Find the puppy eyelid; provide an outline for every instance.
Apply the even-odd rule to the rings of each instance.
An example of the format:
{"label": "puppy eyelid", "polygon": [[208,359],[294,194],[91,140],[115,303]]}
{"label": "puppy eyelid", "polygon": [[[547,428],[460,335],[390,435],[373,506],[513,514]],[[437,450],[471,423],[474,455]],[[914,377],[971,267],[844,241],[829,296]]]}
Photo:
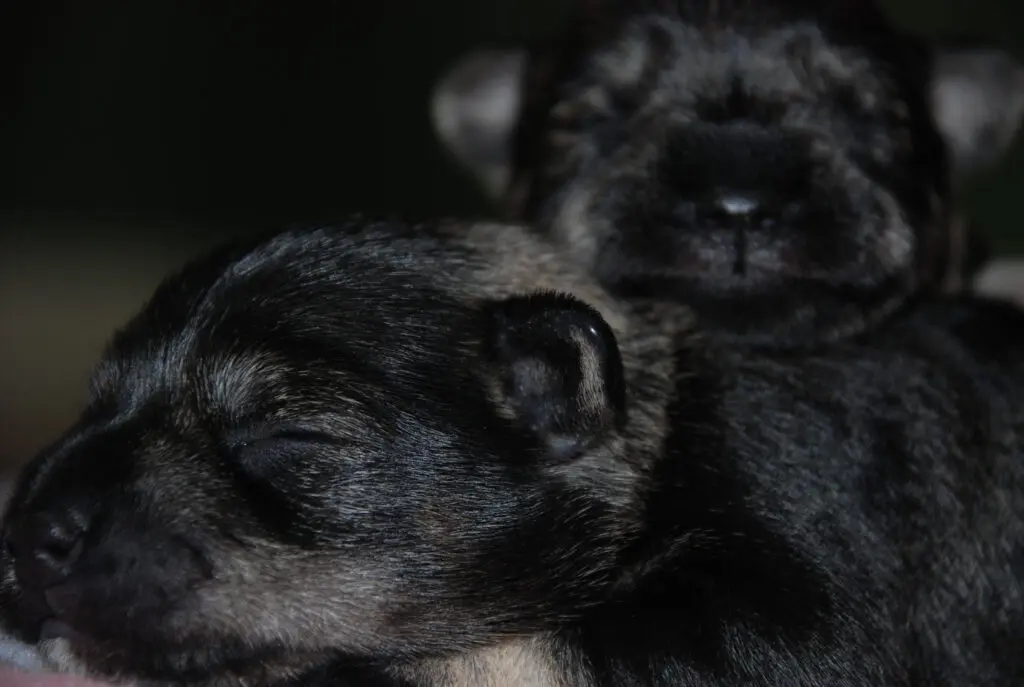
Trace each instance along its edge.
{"label": "puppy eyelid", "polygon": [[235,450],[257,446],[264,443],[281,442],[337,445],[341,443],[337,438],[323,431],[304,428],[285,428],[270,431],[248,432],[228,438],[226,444]]}

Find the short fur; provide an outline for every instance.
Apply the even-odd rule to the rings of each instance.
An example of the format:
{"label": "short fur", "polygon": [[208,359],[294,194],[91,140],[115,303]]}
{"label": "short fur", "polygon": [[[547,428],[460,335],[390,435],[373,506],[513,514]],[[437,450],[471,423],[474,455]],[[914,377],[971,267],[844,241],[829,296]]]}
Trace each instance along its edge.
{"label": "short fur", "polygon": [[702,325],[748,341],[786,345],[853,335],[887,316],[916,291],[960,290],[988,255],[983,241],[956,218],[954,191],[962,180],[999,159],[1016,134],[1024,109],[1024,69],[1007,54],[974,41],[933,45],[892,27],[872,0],[577,0],[563,30],[527,51],[488,51],[468,57],[440,82],[432,115],[443,142],[502,200],[511,218],[526,220],[564,241],[611,288],[622,295],[681,298],[696,309]]}
{"label": "short fur", "polygon": [[156,685],[616,687],[620,685],[999,687],[1018,684],[1024,670],[1024,461],[1024,314],[1008,305],[966,298],[934,298],[913,317],[884,325],[870,341],[842,341],[824,352],[792,357],[719,347],[692,329],[686,309],[624,303],[607,295],[577,266],[515,226],[357,224],[291,232],[228,247],[168,279],[141,313],[116,335],[95,374],[90,400],[80,420],[26,469],[6,513],[0,557],[0,618],[17,640],[36,642],[63,669]]}

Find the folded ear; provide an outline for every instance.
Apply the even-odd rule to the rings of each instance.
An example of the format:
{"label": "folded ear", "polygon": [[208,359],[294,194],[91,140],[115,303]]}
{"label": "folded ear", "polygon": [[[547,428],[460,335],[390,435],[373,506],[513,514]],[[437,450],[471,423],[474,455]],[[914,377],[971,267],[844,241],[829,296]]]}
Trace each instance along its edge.
{"label": "folded ear", "polygon": [[976,45],[947,46],[938,47],[934,60],[930,95],[934,119],[949,149],[954,181],[958,182],[994,163],[1008,150],[1018,132],[1024,113],[1024,67],[1007,53],[991,47]]}
{"label": "folded ear", "polygon": [[525,68],[526,54],[524,50],[482,50],[471,53],[460,61],[439,81],[432,94],[431,113],[434,127],[443,145],[480,181],[491,196],[498,197],[508,184],[511,165],[511,143],[519,113],[521,97],[520,91]]}
{"label": "folded ear", "polygon": [[488,334],[485,344],[485,356],[491,362],[499,412],[529,428],[546,444],[552,457],[559,460],[570,459],[586,449],[607,432],[618,426],[625,419],[625,393],[622,363],[614,333],[596,310],[571,296],[549,293],[514,297],[494,303],[488,309]]}

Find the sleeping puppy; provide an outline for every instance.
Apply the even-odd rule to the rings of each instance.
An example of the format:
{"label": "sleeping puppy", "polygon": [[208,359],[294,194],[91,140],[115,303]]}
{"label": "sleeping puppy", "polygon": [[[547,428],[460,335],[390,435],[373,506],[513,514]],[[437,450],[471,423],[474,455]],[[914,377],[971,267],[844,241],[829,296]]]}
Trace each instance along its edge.
{"label": "sleeping puppy", "polygon": [[1024,461],[1024,314],[1004,304],[935,298],[926,314],[886,324],[870,343],[840,342],[821,355],[783,356],[718,346],[695,330],[681,305],[624,303],[598,287],[583,268],[515,225],[357,223],[291,232],[234,243],[169,277],[137,316],[115,335],[95,374],[82,418],[25,469],[6,512],[0,545],[0,619],[17,640],[33,644],[62,669],[142,685],[559,687],[716,685],[993,687],[1018,684],[1024,668]]}
{"label": "sleeping puppy", "polygon": [[961,290],[987,258],[986,244],[956,216],[953,193],[965,179],[999,159],[1016,135],[1024,109],[1024,68],[1004,52],[975,42],[951,41],[937,47],[892,27],[871,0],[576,0],[561,32],[528,50],[483,51],[466,58],[438,83],[432,115],[441,140],[501,201],[510,217],[526,220],[559,239],[613,291],[631,297],[681,298],[695,308],[702,326],[743,341],[787,345],[839,338],[870,328],[918,292]]}

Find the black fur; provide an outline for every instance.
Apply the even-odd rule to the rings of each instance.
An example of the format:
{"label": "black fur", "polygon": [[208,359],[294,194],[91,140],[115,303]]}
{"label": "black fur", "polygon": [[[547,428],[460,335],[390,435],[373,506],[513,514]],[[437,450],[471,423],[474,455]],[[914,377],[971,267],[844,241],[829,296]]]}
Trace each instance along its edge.
{"label": "black fur", "polygon": [[976,43],[934,45],[891,26],[872,0],[576,0],[562,30],[525,52],[487,53],[473,57],[442,81],[435,96],[435,122],[444,141],[501,197],[511,217],[527,221],[559,239],[607,285],[621,295],[677,298],[694,307],[704,326],[746,341],[790,345],[849,336],[887,317],[917,291],[959,291],[968,283],[985,253],[983,241],[956,218],[953,193],[961,180],[999,157],[1012,140],[1024,110],[1024,69],[1007,55]]}
{"label": "black fur", "polygon": [[290,232],[223,251],[168,279],[141,314],[115,337],[96,374],[89,405],[79,422],[31,464],[16,489],[3,526],[1,618],[20,639],[33,642],[45,625],[45,651],[74,658],[95,674],[177,685],[535,685],[1000,687],[1019,684],[1024,673],[1024,461],[1024,314],[1009,306],[968,297],[936,297],[874,332],[797,356],[722,348],[687,325],[686,311],[673,305],[623,305],[594,286],[580,270],[515,227],[361,225]]}

